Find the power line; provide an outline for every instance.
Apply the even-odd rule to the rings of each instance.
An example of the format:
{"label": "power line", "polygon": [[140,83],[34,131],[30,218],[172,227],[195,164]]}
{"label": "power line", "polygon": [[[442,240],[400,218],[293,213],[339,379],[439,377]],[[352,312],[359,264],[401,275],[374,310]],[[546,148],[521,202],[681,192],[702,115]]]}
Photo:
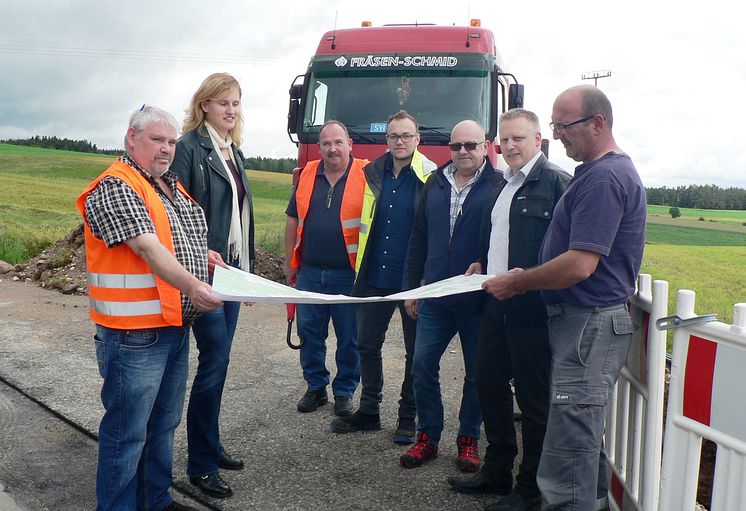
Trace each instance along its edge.
{"label": "power line", "polygon": [[276,57],[262,57],[247,55],[240,55],[182,52],[166,52],[147,50],[126,50],[41,46],[0,44],[0,53],[45,56],[97,58],[128,60],[171,61],[202,62],[209,63],[258,64],[271,64],[282,60]]}

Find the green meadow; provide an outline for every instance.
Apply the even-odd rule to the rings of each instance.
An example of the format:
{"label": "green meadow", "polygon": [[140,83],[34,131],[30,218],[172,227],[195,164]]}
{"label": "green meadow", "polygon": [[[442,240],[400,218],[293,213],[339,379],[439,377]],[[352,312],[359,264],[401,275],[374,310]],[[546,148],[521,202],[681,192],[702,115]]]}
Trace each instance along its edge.
{"label": "green meadow", "polygon": [[[681,218],[673,219],[668,213],[668,206],[648,205],[646,243],[641,271],[652,275],[653,279],[667,280],[669,284],[669,315],[675,312],[676,294],[678,289],[689,289],[696,292],[695,310],[699,314],[715,313],[720,321],[731,322],[733,317],[733,304],[746,301],[746,227],[741,224],[746,218],[746,211],[721,211],[680,208]],[[698,221],[700,217],[716,221]]]}
{"label": "green meadow", "polygon": [[670,206],[652,205],[648,205],[648,216],[654,218],[659,217],[681,222],[689,222],[693,221],[702,222],[716,222],[731,225],[738,225],[743,227],[743,232],[746,232],[746,227],[742,226],[746,219],[746,211],[738,210],[711,210],[687,208],[679,208],[682,217],[676,219],[672,219],[669,212]]}
{"label": "green meadow", "polygon": [[[697,292],[696,308],[699,314],[716,313],[721,321],[732,322],[732,304],[746,300],[746,225],[746,211],[715,211],[680,208],[682,218],[671,219],[667,206],[649,206],[645,248],[642,271],[670,283],[669,311],[674,312],[676,290],[684,288]],[[0,259],[13,263],[26,261],[63,236],[81,222],[74,203],[81,190],[113,160],[111,156],[59,151],[0,144]],[[249,170],[256,217],[256,239],[259,246],[270,251],[281,252],[285,221],[284,211],[291,192],[291,175]]]}
{"label": "green meadow", "polygon": [[[62,237],[82,221],[75,207],[76,198],[89,182],[97,176],[115,159],[111,156],[91,154],[0,144],[0,259],[14,264],[23,262],[33,257]],[[285,220],[284,210],[291,193],[291,175],[249,170],[248,173],[255,205],[256,239],[259,246],[268,250],[281,251]]]}

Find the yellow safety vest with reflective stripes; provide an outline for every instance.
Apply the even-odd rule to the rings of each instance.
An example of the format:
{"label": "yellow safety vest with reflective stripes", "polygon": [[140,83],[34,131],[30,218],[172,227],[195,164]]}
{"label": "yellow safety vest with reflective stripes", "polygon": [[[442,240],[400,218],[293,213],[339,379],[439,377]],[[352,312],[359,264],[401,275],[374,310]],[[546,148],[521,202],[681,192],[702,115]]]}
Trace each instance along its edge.
{"label": "yellow safety vest with reflective stripes", "polygon": [[[358,252],[361,256],[357,259],[355,269],[357,274],[360,270],[365,254],[365,249],[372,225],[375,213],[376,205],[376,198],[372,190],[366,182],[364,193],[362,210],[360,217],[360,228],[358,244]],[[437,168],[436,164],[423,155],[416,149],[412,158],[411,166],[414,173],[419,180],[424,183]]]}
{"label": "yellow safety vest with reflective stripes", "polygon": [[[365,185],[363,169],[369,162],[368,160],[354,158],[346,180],[340,211],[340,217],[343,236],[351,267],[355,269],[358,250],[358,239],[360,223],[360,215],[363,199],[363,192]],[[296,232],[296,240],[290,264],[291,268],[299,268],[301,263],[301,244],[305,217],[308,213],[319,164],[321,160],[315,160],[308,163],[302,170],[295,193],[298,216],[298,224]]]}
{"label": "yellow safety vest with reflective stripes", "polygon": [[[124,243],[112,248],[107,248],[105,242],[93,236],[85,216],[85,202],[87,197],[105,177],[112,176],[121,180],[133,189],[145,202],[160,242],[174,255],[174,249],[169,218],[158,194],[145,177],[124,163],[117,161],[92,182],[77,199],[76,205],[84,220],[87,267],[87,279],[90,302],[90,317],[94,323],[113,329],[140,329],[182,325],[181,292],[159,277],[142,258],[138,256]],[[178,183],[179,190],[189,198],[188,192]]]}

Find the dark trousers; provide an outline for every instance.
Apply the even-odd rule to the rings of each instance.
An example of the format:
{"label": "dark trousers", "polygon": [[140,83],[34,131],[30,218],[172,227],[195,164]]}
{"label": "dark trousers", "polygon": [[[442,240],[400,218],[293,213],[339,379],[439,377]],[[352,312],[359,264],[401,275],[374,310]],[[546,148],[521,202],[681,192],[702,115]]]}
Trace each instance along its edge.
{"label": "dark trousers", "polygon": [[219,420],[222,398],[230,357],[230,353],[241,305],[241,302],[226,301],[223,306],[198,318],[193,327],[194,336],[199,353],[197,371],[191,388],[187,414],[188,459],[186,473],[191,477],[211,474],[219,471],[219,457],[223,448],[220,441]]}
{"label": "dark trousers", "polygon": [[482,318],[477,351],[476,383],[483,416],[485,435],[488,442],[481,473],[495,481],[499,481],[507,471],[511,471],[517,451],[516,433],[513,418],[513,399],[509,381],[514,378],[517,402],[522,412],[522,427],[523,455],[516,480],[516,488],[527,496],[538,495],[536,475],[541,455],[548,414],[551,351],[549,346],[546,320],[541,313],[532,318],[523,321],[507,316],[505,303],[489,297]]}
{"label": "dark trousers", "polygon": [[[412,378],[412,363],[416,333],[416,322],[407,315],[402,302],[387,301],[361,304],[359,310],[358,335],[358,349],[360,357],[360,372],[361,384],[360,411],[367,414],[378,414],[384,380],[382,356],[382,348],[387,330],[394,312],[398,307],[401,317],[405,350],[405,367],[399,403],[399,417],[415,420],[416,410]],[[383,296],[401,291],[397,289],[386,289],[365,285],[361,293],[364,296]]]}

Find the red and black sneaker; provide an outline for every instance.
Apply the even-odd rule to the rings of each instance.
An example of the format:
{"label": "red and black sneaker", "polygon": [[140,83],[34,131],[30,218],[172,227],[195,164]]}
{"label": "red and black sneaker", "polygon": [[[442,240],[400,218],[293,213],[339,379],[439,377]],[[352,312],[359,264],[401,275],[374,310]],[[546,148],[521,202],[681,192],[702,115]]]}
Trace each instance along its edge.
{"label": "red and black sneaker", "polygon": [[476,472],[479,470],[481,463],[478,451],[478,441],[476,438],[468,436],[459,436],[457,440],[458,456],[456,460],[456,464],[459,470],[463,472]]}
{"label": "red and black sneaker", "polygon": [[420,466],[424,462],[437,457],[438,449],[438,445],[430,442],[427,433],[420,431],[417,436],[417,441],[407,452],[400,456],[400,464],[405,467],[410,468],[415,468]]}

